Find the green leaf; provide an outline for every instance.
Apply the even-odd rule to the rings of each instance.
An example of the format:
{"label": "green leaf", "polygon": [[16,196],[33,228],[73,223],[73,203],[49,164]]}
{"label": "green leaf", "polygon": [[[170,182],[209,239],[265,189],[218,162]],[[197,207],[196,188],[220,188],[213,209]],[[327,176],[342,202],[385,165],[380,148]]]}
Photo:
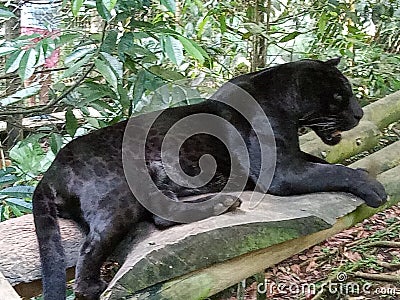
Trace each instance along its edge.
{"label": "green leaf", "polygon": [[133,102],[135,106],[139,101],[140,101],[145,90],[145,86],[144,84],[146,80],[146,77],[147,71],[141,69],[137,74],[136,80],[134,85],[133,96]]}
{"label": "green leaf", "polygon": [[325,13],[322,13],[319,20],[318,21],[318,29],[320,33],[323,33],[325,30],[327,23],[327,22],[329,18]]}
{"label": "green leaf", "polygon": [[123,62],[125,62],[125,51],[130,48],[133,44],[134,37],[132,32],[127,32],[123,34],[123,35],[120,39],[119,43],[118,44],[118,55]]}
{"label": "green leaf", "polygon": [[83,0],[72,0],[72,12],[75,17],[77,17],[79,13],[79,11],[83,4]]}
{"label": "green leaf", "polygon": [[90,103],[90,106],[96,110],[100,112],[111,111],[113,111],[113,107],[109,104],[104,101],[98,100]]}
{"label": "green leaf", "polygon": [[6,195],[11,197],[24,198],[31,198],[35,188],[31,186],[12,186],[14,187],[10,187],[0,190],[0,195]]}
{"label": "green leaf", "polygon": [[37,54],[36,50],[32,48],[26,51],[21,60],[20,65],[18,71],[18,73],[20,77],[23,81],[31,77],[34,73],[37,56]]}
{"label": "green leaf", "polygon": [[109,11],[110,11],[115,7],[117,0],[102,0],[104,7]]}
{"label": "green leaf", "polygon": [[140,58],[146,62],[153,62],[158,60],[157,56],[153,53],[147,49],[136,44],[134,44],[129,48],[124,50],[124,54],[126,54],[132,58],[133,59],[138,59]]}
{"label": "green leaf", "polygon": [[187,53],[196,59],[202,64],[204,63],[205,59],[203,55],[200,50],[195,46],[199,46],[197,44],[190,40],[182,36],[177,36],[179,40],[182,44]]}
{"label": "green leaf", "polygon": [[96,0],[96,8],[99,14],[104,20],[109,21],[111,19],[111,15],[109,11],[105,5],[104,4],[102,0]]}
{"label": "green leaf", "polygon": [[80,102],[76,104],[79,108],[83,108],[84,107],[90,103],[97,100],[101,98],[108,97],[114,99],[118,99],[117,95],[115,93],[112,89],[109,88],[109,86],[92,82],[86,82],[85,85],[78,87],[77,90],[82,96],[82,98]]}
{"label": "green leaf", "polygon": [[115,30],[110,30],[107,34],[101,46],[101,51],[104,52],[111,54],[115,49],[117,44],[118,32]]}
{"label": "green leaf", "polygon": [[82,67],[87,65],[87,64],[92,58],[94,54],[95,53],[90,53],[85,56],[85,57],[69,67],[63,74],[61,77],[62,79],[65,78],[69,77],[73,75]]}
{"label": "green leaf", "polygon": [[6,169],[0,169],[0,177],[2,176],[9,175],[14,172],[16,171],[14,167],[6,167]]}
{"label": "green leaf", "polygon": [[62,46],[62,45],[70,43],[77,39],[82,37],[82,34],[80,33],[62,33],[57,40],[57,46]]}
{"label": "green leaf", "polygon": [[207,16],[203,18],[203,20],[199,23],[197,35],[198,38],[201,38],[204,33],[205,26],[209,20],[210,18],[211,17],[207,15]]}
{"label": "green leaf", "polygon": [[30,202],[25,201],[24,199],[16,198],[7,198],[5,201],[6,203],[11,204],[16,206],[21,210],[25,212],[31,212],[32,210],[32,203]]}
{"label": "green leaf", "polygon": [[10,211],[9,206],[5,205],[7,206],[3,206],[2,220],[3,219],[8,220],[10,217]]}
{"label": "green leaf", "polygon": [[17,70],[19,67],[21,60],[24,55],[26,51],[24,50],[20,50],[22,51],[17,51],[11,54],[9,58],[7,60],[5,66],[6,73],[11,73]]}
{"label": "green leaf", "polygon": [[28,145],[30,143],[40,143],[40,140],[47,136],[45,133],[34,133],[36,134],[32,134],[22,140],[19,144],[18,143],[19,147],[22,147]]}
{"label": "green leaf", "polygon": [[110,66],[103,61],[99,59],[96,59],[95,61],[95,65],[97,69],[111,86],[115,89],[113,90],[117,90],[117,86],[118,82],[117,77]]}
{"label": "green leaf", "polygon": [[2,210],[1,219],[4,220],[8,220],[10,217],[10,210],[8,205],[2,205]]}
{"label": "green leaf", "polygon": [[9,54],[19,49],[15,47],[10,47],[6,46],[4,47],[0,47],[0,56],[8,55]]}
{"label": "green leaf", "polygon": [[41,84],[35,83],[28,87],[17,91],[17,92],[5,98],[1,99],[0,98],[0,103],[2,106],[6,106],[12,104],[13,104],[27,98],[35,95],[38,94],[41,88]]}
{"label": "green leaf", "polygon": [[6,18],[4,19],[12,18],[16,18],[15,14],[8,10],[3,8],[0,8],[0,18]]}
{"label": "green leaf", "polygon": [[41,166],[41,162],[45,156],[45,154],[41,146],[36,140],[30,143],[22,146],[21,147],[21,143],[18,144],[11,149],[9,154],[11,159],[15,162],[15,164],[22,172],[31,176],[35,176],[42,172]]}
{"label": "green leaf", "polygon": [[104,60],[105,61],[107,62],[114,72],[114,73],[117,77],[117,79],[122,79],[123,73],[123,66],[122,62],[118,60],[119,59],[107,53],[103,52],[100,53]]}
{"label": "green leaf", "polygon": [[173,13],[177,12],[176,11],[176,5],[175,0],[160,0],[161,4],[165,6],[168,10],[169,11]]}
{"label": "green leaf", "polygon": [[70,108],[66,110],[65,116],[65,120],[66,120],[65,124],[67,133],[73,138],[76,132],[79,127],[79,125],[78,121],[73,113],[72,109]]}
{"label": "green leaf", "polygon": [[12,212],[15,217],[19,217],[23,215],[23,214],[15,205],[11,204],[9,204],[9,206]]}
{"label": "green leaf", "polygon": [[151,72],[162,78],[170,81],[173,80],[181,80],[185,78],[183,75],[175,71],[165,69],[160,66],[153,66],[149,68],[150,72]]}
{"label": "green leaf", "polygon": [[38,43],[36,47],[35,48],[38,54],[37,57],[37,61],[35,65],[35,67],[42,66],[45,62],[45,55],[42,43]]}
{"label": "green leaf", "polygon": [[128,91],[120,84],[118,84],[118,89],[119,101],[122,106],[124,109],[128,109],[129,108],[131,103],[128,96]]}
{"label": "green leaf", "polygon": [[7,174],[5,175],[0,177],[0,187],[5,187],[3,186],[9,185],[15,183],[18,179],[19,178],[12,174]]}
{"label": "green leaf", "polygon": [[94,52],[94,49],[91,47],[82,47],[77,49],[71,53],[65,58],[64,63],[65,65],[69,65],[75,61],[76,61]]}
{"label": "green leaf", "polygon": [[178,40],[171,36],[164,36],[163,39],[165,51],[170,60],[177,65],[181,65],[183,61],[184,57],[183,52],[183,48],[182,43]]}
{"label": "green leaf", "polygon": [[227,31],[226,16],[223,14],[219,16],[218,19],[219,20],[221,33],[225,33]]}
{"label": "green leaf", "polygon": [[55,154],[57,154],[61,148],[63,144],[62,135],[56,133],[52,133],[50,137],[50,147],[51,151]]}
{"label": "green leaf", "polygon": [[301,32],[295,31],[291,33],[290,33],[282,38],[282,39],[279,40],[279,42],[287,42],[294,39],[295,38],[299,35],[301,34]]}

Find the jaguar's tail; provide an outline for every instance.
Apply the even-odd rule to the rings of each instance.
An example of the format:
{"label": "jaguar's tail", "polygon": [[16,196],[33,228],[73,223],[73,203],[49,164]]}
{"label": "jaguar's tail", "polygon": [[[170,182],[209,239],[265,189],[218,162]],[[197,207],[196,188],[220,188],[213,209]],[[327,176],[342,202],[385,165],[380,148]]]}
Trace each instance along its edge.
{"label": "jaguar's tail", "polygon": [[57,219],[57,211],[55,201],[55,195],[49,187],[41,181],[38,185],[33,195],[33,212],[37,238],[38,239],[41,264],[43,291],[44,300],[64,300],[66,296],[66,275],[65,256],[61,241],[60,231]]}

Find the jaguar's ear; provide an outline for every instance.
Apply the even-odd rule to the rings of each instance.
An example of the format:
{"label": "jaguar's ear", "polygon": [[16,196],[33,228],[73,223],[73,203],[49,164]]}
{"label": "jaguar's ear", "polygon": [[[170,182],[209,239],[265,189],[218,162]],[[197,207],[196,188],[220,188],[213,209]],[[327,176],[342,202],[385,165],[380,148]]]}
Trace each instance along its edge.
{"label": "jaguar's ear", "polygon": [[338,58],[334,58],[326,61],[323,63],[326,64],[326,65],[335,67],[338,66],[339,62],[340,64],[341,57],[336,57]]}

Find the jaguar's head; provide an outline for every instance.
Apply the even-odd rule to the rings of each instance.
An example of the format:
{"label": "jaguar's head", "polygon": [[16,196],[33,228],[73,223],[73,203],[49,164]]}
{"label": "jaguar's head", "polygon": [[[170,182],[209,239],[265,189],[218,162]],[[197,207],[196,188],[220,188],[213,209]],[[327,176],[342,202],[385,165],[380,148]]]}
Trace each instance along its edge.
{"label": "jaguar's head", "polygon": [[311,128],[321,138],[323,142],[329,145],[335,145],[339,143],[341,139],[341,132],[352,129],[358,124],[363,115],[363,112],[354,95],[350,84],[348,80],[336,67],[340,61],[339,57],[325,62],[319,61],[302,61],[303,63],[298,70],[298,86],[300,90],[301,99],[300,112],[300,126],[305,126]]}

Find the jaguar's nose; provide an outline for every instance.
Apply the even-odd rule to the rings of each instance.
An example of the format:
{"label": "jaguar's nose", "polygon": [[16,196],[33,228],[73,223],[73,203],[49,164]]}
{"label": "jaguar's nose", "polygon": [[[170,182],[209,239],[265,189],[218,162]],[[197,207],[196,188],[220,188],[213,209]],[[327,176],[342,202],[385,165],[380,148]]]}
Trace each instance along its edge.
{"label": "jaguar's nose", "polygon": [[364,113],[362,109],[356,100],[357,99],[351,99],[350,102],[350,108],[353,112],[353,116],[358,122],[363,117]]}
{"label": "jaguar's nose", "polygon": [[364,114],[363,110],[360,108],[354,113],[354,118],[358,119],[356,120],[361,120]]}

